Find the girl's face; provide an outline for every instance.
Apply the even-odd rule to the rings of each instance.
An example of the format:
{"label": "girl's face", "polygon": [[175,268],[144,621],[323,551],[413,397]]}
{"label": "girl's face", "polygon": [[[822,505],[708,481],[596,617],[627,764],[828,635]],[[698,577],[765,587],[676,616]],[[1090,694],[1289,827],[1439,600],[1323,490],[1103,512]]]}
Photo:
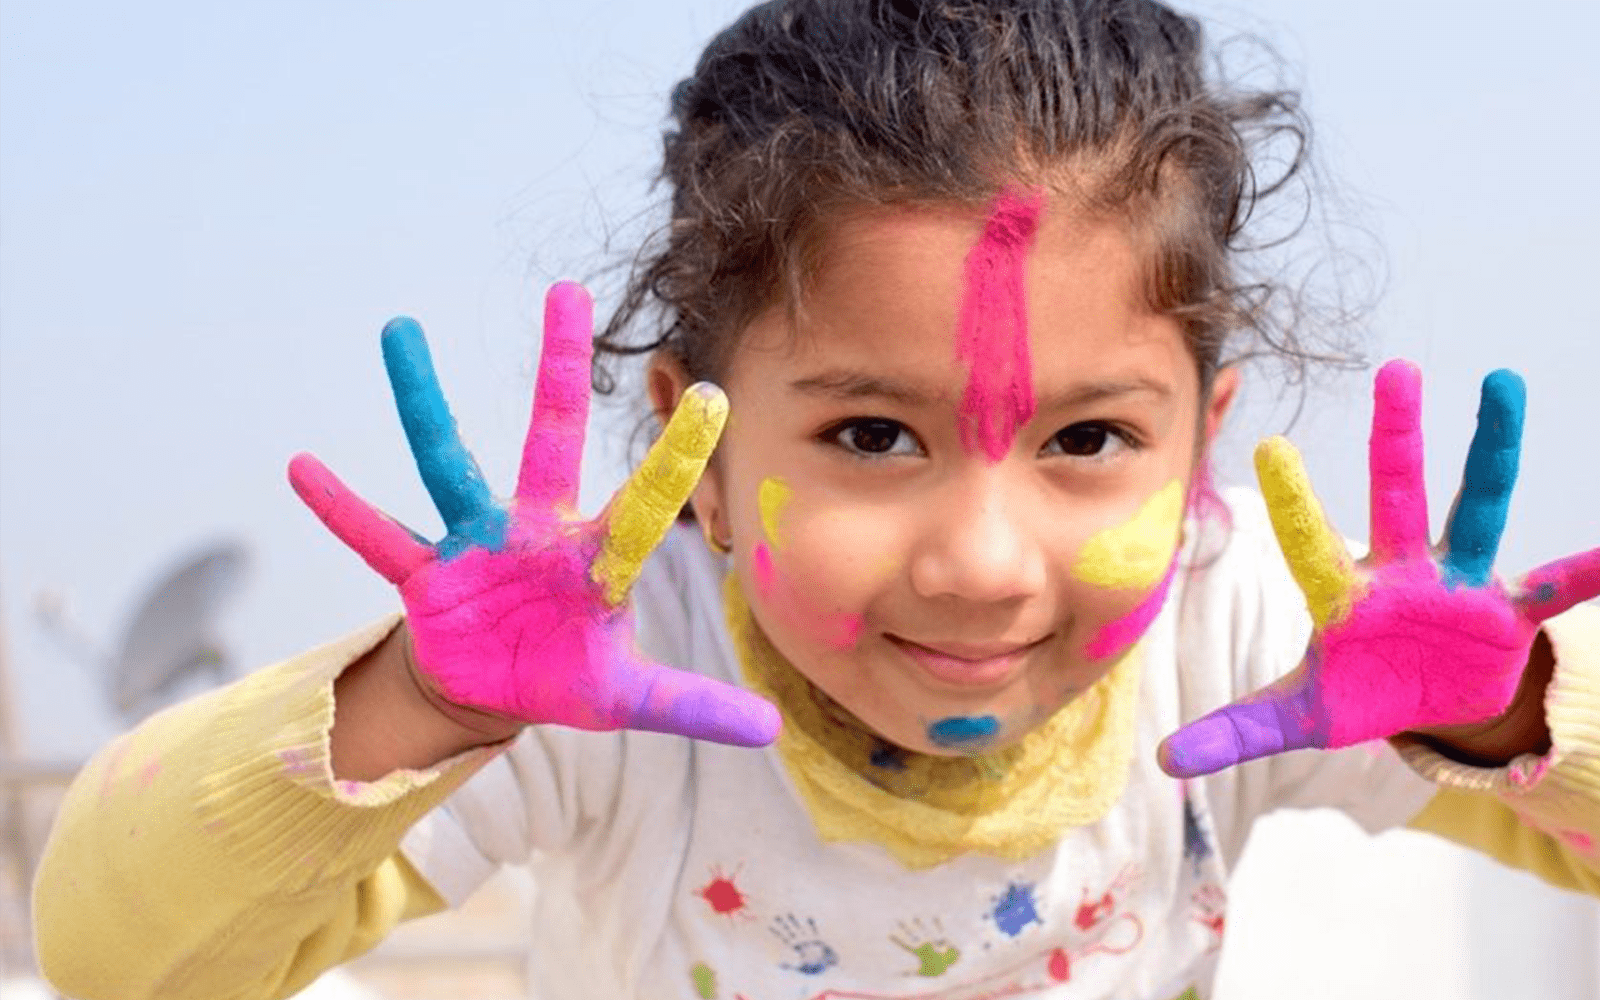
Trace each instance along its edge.
{"label": "girl's face", "polygon": [[[958,206],[878,208],[851,214],[832,229],[801,310],[773,309],[753,322],[730,361],[724,384],[732,410],[716,456],[695,496],[697,515],[732,546],[734,564],[754,617],[769,640],[809,680],[879,735],[910,750],[936,754],[986,752],[1011,744],[1104,676],[1147,625],[1165,593],[1203,415],[1208,433],[1220,418],[1235,383],[1225,371],[1202,415],[1197,369],[1176,323],[1142,307],[1136,253],[1124,229],[1012,200],[1010,215]],[[674,398],[683,378],[660,361],[651,374],[657,402]]]}

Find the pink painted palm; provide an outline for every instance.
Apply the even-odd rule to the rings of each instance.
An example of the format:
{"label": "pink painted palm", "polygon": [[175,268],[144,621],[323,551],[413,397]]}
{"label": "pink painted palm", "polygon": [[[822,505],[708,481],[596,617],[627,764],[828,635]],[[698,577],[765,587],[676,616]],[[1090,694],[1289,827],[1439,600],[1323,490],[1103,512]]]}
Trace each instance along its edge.
{"label": "pink painted palm", "polygon": [[1257,468],[1277,537],[1310,609],[1315,628],[1305,660],[1295,671],[1268,687],[1185,726],[1164,741],[1159,754],[1164,770],[1181,778],[1210,773],[1249,759],[1306,747],[1337,748],[1410,731],[1483,722],[1503,714],[1513,701],[1541,621],[1600,594],[1600,547],[1545,565],[1507,586],[1491,572],[1519,463],[1524,394],[1520,378],[1508,371],[1493,372],[1484,382],[1478,425],[1467,459],[1462,488],[1439,549],[1430,544],[1423,470],[1420,373],[1407,361],[1387,364],[1377,375],[1370,453],[1372,550],[1367,558],[1355,562],[1324,517],[1294,447],[1281,438],[1267,440],[1257,451]]}
{"label": "pink painted palm", "polygon": [[692,386],[644,462],[596,520],[580,520],[575,516],[580,460],[589,405],[592,306],[585,290],[567,282],[550,289],[534,404],[514,498],[496,502],[459,436],[440,389],[421,329],[410,319],[394,320],[383,331],[384,356],[398,410],[420,473],[446,525],[445,538],[432,545],[360,499],[310,454],[292,460],[289,477],[296,491],[324,524],[401,593],[418,667],[448,701],[522,723],[558,724],[591,730],[643,729],[738,745],[761,746],[775,739],[779,717],[770,703],[738,687],[647,661],[635,651],[626,596],[645,559],[670,527],[701,474],[726,418],[726,399],[713,385]]}

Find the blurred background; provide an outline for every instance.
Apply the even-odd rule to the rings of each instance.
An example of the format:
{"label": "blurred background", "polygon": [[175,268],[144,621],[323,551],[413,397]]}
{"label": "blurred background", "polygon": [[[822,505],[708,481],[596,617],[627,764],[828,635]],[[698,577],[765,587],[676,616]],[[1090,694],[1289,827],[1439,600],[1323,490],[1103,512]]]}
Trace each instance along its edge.
{"label": "blurred background", "polygon": [[[555,278],[601,276],[660,217],[650,192],[667,92],[741,0],[627,0],[226,4],[5,1],[0,7],[0,621],[6,766],[1,841],[11,859],[0,980],[20,997],[27,960],[16,861],[37,849],[57,781],[139,711],[107,679],[137,659],[158,699],[273,660],[349,630],[395,606],[388,588],[329,536],[287,489],[283,466],[294,451],[313,450],[364,495],[424,532],[436,524],[393,413],[375,339],[385,319],[406,312],[427,327],[454,412],[492,483],[512,482],[531,390],[542,289]],[[1325,209],[1384,294],[1360,330],[1369,358],[1412,357],[1427,375],[1428,476],[1437,526],[1456,487],[1484,373],[1504,365],[1526,375],[1530,402],[1523,470],[1500,565],[1519,570],[1600,541],[1600,466],[1591,432],[1600,422],[1600,325],[1583,289],[1593,287],[1600,200],[1597,189],[1600,5],[1588,0],[1312,4],[1261,0],[1193,5],[1218,38],[1249,32],[1272,44],[1305,94],[1332,192]],[[1261,826],[1239,875],[1220,990],[1224,998],[1406,997],[1412,1000],[1600,997],[1600,906],[1414,834],[1366,838],[1340,816],[1274,816]],[[330,996],[513,997],[527,886],[508,877],[468,913],[423,923],[322,989]],[[1291,431],[1337,524],[1364,537],[1369,372],[1326,377],[1312,389]],[[1224,480],[1241,481],[1253,439],[1286,428],[1301,399],[1270,368],[1251,376],[1220,461]],[[585,507],[593,511],[623,476],[634,407],[597,407],[586,457]],[[138,632],[188,608],[181,648],[152,650]],[[184,676],[156,691],[158,672]]]}

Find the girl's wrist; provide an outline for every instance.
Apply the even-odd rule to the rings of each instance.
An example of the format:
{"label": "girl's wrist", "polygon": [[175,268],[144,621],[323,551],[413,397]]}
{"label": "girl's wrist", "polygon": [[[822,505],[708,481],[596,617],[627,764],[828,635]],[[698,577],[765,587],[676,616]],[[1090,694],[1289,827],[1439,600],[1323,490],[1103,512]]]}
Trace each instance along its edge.
{"label": "girl's wrist", "polygon": [[1544,707],[1545,695],[1554,674],[1554,651],[1542,630],[1537,634],[1530,650],[1528,662],[1510,706],[1501,716],[1480,723],[1420,729],[1410,734],[1419,737],[1442,754],[1460,763],[1482,767],[1501,767],[1522,754],[1548,752],[1552,744]]}
{"label": "girl's wrist", "polygon": [[405,668],[404,672],[412,692],[424,704],[452,726],[458,737],[477,741],[473,745],[487,745],[509,739],[521,731],[525,724],[517,720],[456,703],[446,698],[418,663],[407,625],[403,622],[397,629]]}
{"label": "girl's wrist", "polygon": [[331,765],[336,779],[373,782],[399,769],[420,770],[430,768],[461,753],[510,738],[523,727],[519,722],[453,705],[431,688],[414,660],[407,626],[403,623],[374,648],[340,674],[334,685],[334,718],[330,736]]}

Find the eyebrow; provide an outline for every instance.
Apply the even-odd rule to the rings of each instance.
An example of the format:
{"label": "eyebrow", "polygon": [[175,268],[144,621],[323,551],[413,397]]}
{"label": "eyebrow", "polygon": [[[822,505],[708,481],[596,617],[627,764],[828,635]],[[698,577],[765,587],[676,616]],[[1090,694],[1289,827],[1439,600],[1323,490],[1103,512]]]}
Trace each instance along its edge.
{"label": "eyebrow", "polygon": [[[803,394],[847,401],[870,399],[888,400],[909,407],[919,407],[947,397],[946,393],[929,391],[915,384],[853,370],[830,370],[791,381],[790,388]],[[1075,384],[1053,394],[1041,401],[1040,409],[1049,410],[1080,406],[1140,393],[1151,394],[1164,403],[1173,396],[1173,389],[1164,383],[1143,376],[1124,379],[1109,379]]]}

